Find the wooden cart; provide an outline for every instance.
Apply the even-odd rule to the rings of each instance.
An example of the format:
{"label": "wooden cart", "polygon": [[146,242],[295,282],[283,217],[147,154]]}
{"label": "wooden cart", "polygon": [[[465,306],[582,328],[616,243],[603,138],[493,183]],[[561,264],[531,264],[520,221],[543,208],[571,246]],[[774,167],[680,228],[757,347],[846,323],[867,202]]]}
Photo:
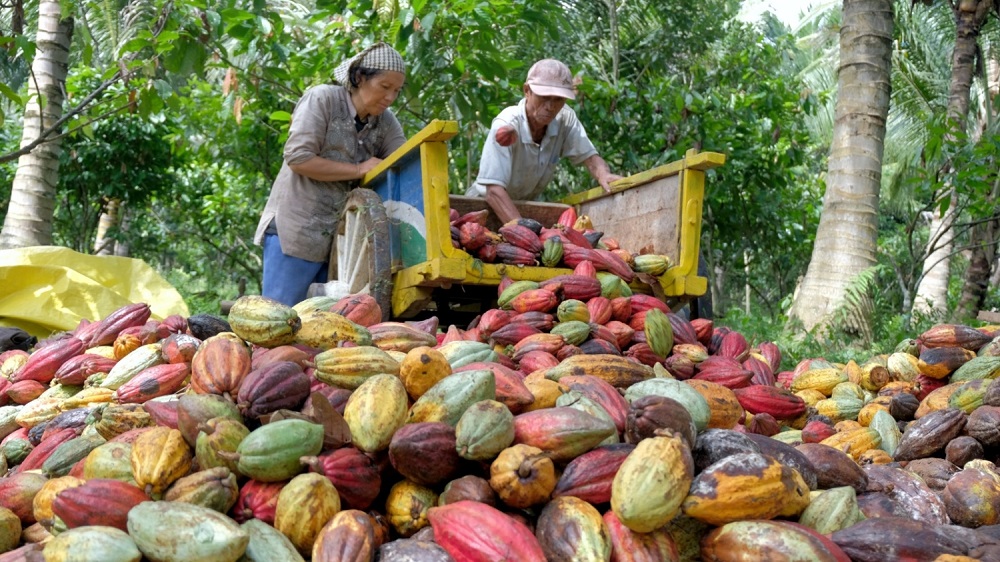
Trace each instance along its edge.
{"label": "wooden cart", "polygon": [[[330,261],[330,282],[310,294],[344,295],[365,292],[372,294],[393,318],[413,318],[423,311],[438,315],[444,324],[456,316],[452,311],[478,311],[480,306],[492,306],[497,296],[496,288],[503,277],[541,281],[572,271],[568,269],[485,263],[451,244],[449,208],[462,213],[489,208],[484,199],[449,194],[447,141],[458,133],[458,122],[434,120],[363,178],[362,187],[351,192]],[[598,187],[569,197],[558,203],[515,202],[522,215],[551,226],[566,207],[574,205],[580,215],[589,215],[595,229],[617,239],[622,247],[634,251],[652,245],[656,253],[669,255],[672,266],[660,277],[638,276],[632,284],[633,291],[652,293],[677,308],[706,293],[707,280],[697,273],[706,170],[725,164],[724,154],[689,151],[681,160],[615,181],[611,194]],[[492,214],[490,228],[495,230],[501,225]]]}

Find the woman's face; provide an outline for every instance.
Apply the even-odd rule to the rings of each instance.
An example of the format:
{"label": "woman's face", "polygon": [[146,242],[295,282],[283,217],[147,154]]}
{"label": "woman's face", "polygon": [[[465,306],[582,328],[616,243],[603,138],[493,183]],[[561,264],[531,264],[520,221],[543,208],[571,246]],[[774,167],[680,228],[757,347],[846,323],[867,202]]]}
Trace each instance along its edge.
{"label": "woman's face", "polygon": [[398,96],[402,88],[405,77],[402,73],[395,71],[384,71],[370,78],[362,78],[356,91],[359,103],[355,103],[358,114],[365,118],[370,115],[379,115],[391,106]]}

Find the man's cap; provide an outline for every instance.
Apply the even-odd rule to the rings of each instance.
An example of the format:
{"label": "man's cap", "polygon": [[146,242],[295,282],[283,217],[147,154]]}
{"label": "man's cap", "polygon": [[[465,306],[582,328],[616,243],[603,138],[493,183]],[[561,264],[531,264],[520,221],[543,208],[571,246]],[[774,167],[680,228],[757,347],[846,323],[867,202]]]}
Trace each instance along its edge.
{"label": "man's cap", "polygon": [[569,68],[563,62],[553,59],[544,59],[535,63],[529,70],[526,83],[537,96],[556,96],[574,100],[576,95],[574,80]]}

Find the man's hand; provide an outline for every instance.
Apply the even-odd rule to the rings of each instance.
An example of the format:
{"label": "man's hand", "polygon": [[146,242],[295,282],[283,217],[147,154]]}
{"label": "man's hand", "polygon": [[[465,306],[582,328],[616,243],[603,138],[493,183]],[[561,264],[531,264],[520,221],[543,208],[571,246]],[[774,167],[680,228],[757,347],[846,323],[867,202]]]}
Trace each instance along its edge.
{"label": "man's hand", "polygon": [[595,154],[586,159],[583,163],[587,168],[592,177],[595,179],[606,193],[610,193],[611,189],[610,183],[622,178],[622,176],[612,173],[607,164],[599,155]]}
{"label": "man's hand", "polygon": [[603,189],[606,193],[611,193],[611,186],[610,184],[622,178],[622,176],[608,172],[608,173],[602,175],[598,180],[599,183]]}

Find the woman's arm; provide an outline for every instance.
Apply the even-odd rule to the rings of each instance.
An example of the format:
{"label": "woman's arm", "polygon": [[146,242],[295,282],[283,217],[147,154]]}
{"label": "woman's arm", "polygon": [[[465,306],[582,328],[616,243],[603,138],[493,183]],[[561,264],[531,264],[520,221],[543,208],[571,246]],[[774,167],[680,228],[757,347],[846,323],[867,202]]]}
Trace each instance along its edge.
{"label": "woman's arm", "polygon": [[334,161],[315,156],[298,164],[290,164],[289,168],[294,172],[314,180],[327,182],[338,181],[345,181],[361,179],[365,174],[379,164],[382,159],[373,157],[359,164]]}

